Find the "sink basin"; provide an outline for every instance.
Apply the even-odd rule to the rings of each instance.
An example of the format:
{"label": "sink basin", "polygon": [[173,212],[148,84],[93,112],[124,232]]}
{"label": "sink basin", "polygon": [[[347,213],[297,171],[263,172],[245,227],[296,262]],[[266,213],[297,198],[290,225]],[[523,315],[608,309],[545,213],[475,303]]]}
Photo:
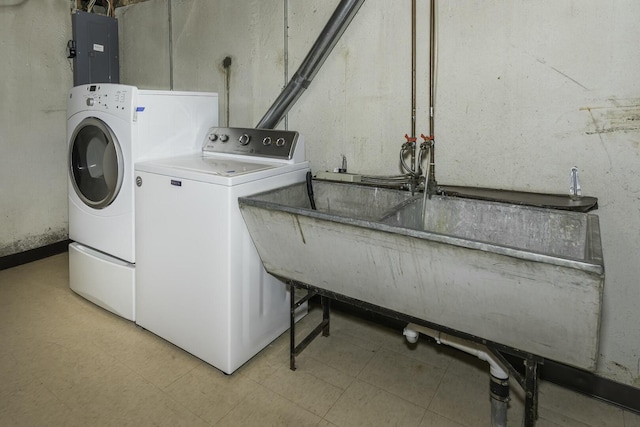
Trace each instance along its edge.
{"label": "sink basin", "polygon": [[267,270],[272,274],[304,283],[510,347],[591,371],[596,369],[604,274],[598,217],[592,214],[547,209],[455,197],[435,196],[427,200],[424,210],[422,196],[413,197],[407,192],[353,184],[315,181],[314,188],[317,210],[311,209],[304,183],[238,199],[240,208],[252,238]]}
{"label": "sink basin", "polygon": [[584,268],[597,273],[603,273],[598,220],[597,215],[588,215],[563,211],[492,202],[480,200],[441,196],[435,196],[427,200],[425,210],[423,196],[412,198],[408,203],[399,206],[381,221],[385,224],[438,234],[438,240],[446,240],[454,244],[534,259],[545,260],[566,265],[578,263]]}

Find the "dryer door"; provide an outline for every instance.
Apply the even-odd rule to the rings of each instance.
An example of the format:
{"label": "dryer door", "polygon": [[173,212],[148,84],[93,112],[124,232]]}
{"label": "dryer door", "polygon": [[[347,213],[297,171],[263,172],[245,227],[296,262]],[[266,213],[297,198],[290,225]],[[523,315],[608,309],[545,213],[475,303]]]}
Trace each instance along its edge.
{"label": "dryer door", "polygon": [[85,204],[96,209],[101,209],[112,203],[119,193],[122,183],[124,173],[122,152],[119,142],[110,128],[102,121],[96,118],[87,118],[76,127],[71,138],[69,153],[69,164],[71,181],[78,196]]}

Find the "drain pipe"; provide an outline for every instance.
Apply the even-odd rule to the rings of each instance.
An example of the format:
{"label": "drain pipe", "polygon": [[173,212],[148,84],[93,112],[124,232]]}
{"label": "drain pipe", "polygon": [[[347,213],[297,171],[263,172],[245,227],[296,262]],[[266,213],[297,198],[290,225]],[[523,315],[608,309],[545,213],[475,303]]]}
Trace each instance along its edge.
{"label": "drain pipe", "polygon": [[417,343],[420,333],[435,339],[438,344],[444,344],[473,355],[490,364],[490,375],[491,427],[507,427],[507,411],[509,399],[509,373],[485,346],[412,323],[409,323],[404,329],[403,334],[409,343]]}
{"label": "drain pipe", "polygon": [[342,0],[339,4],[300,66],[287,85],[256,126],[256,128],[262,128],[271,129],[275,128],[301,95],[304,90],[308,87],[322,65],[365,0]]}

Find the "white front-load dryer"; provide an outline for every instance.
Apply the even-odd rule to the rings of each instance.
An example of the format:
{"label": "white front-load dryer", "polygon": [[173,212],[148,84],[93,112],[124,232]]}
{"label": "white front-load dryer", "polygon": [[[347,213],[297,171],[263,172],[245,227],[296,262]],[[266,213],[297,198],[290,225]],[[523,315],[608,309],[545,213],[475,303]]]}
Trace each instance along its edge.
{"label": "white front-load dryer", "polygon": [[95,84],[74,87],[69,93],[67,113],[67,130],[69,153],[69,237],[73,242],[70,246],[70,285],[72,290],[100,306],[130,320],[135,320],[135,275],[134,162],[165,157],[198,151],[208,129],[218,123],[218,101],[216,93],[159,91],[140,90],[132,86],[112,84]]}

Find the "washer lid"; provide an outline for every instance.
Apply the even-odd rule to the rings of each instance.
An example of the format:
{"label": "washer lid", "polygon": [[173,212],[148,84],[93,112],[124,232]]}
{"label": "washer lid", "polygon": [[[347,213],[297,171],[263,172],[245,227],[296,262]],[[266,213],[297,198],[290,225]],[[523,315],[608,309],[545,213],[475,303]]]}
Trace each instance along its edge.
{"label": "washer lid", "polygon": [[185,179],[229,186],[239,185],[281,174],[309,168],[308,161],[293,164],[264,161],[244,161],[244,158],[225,156],[214,156],[195,154],[194,155],[174,157],[138,163],[134,166],[136,171],[153,173],[173,177],[179,179]]}
{"label": "washer lid", "polygon": [[163,164],[173,168],[226,177],[232,177],[274,168],[279,165],[271,163],[248,162],[221,157],[214,157],[206,156],[198,156],[178,157],[170,159],[156,161],[156,163]]}

